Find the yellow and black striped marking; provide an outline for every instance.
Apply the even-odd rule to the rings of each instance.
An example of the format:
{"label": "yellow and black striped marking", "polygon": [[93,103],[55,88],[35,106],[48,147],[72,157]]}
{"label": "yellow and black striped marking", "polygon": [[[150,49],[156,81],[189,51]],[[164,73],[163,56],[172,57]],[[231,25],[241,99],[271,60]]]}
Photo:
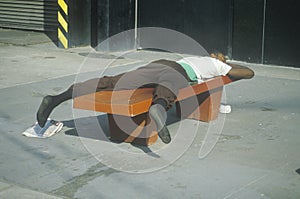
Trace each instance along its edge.
{"label": "yellow and black striped marking", "polygon": [[68,48],[68,43],[69,45],[68,38],[68,4],[67,0],[58,0],[58,47]]}

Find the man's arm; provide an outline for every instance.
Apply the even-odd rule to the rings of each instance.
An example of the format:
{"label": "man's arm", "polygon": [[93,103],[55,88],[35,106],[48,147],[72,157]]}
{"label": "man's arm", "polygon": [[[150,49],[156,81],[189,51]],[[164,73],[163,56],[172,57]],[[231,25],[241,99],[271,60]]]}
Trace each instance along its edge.
{"label": "man's arm", "polygon": [[242,66],[235,64],[230,64],[226,63],[232,67],[232,68],[228,73],[227,75],[233,80],[247,79],[251,79],[254,75],[254,71],[247,67]]}
{"label": "man's arm", "polygon": [[227,75],[233,80],[247,79],[251,79],[254,75],[254,71],[247,67],[242,66],[235,64],[230,64],[226,62],[226,58],[225,58],[224,54],[223,54],[219,52],[213,52],[215,53],[211,53],[211,57],[215,58],[223,62],[232,67],[232,68],[228,73]]}

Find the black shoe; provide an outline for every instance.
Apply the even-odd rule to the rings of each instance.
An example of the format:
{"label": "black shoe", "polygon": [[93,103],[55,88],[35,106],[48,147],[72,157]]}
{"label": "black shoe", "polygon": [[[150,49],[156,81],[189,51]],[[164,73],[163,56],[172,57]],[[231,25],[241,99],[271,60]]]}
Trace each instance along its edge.
{"label": "black shoe", "polygon": [[171,141],[171,137],[168,129],[165,125],[158,133],[158,135],[162,141],[163,142],[166,144],[170,143]]}
{"label": "black shoe", "polygon": [[166,118],[165,110],[161,105],[155,104],[156,105],[152,105],[149,110],[149,113],[151,117],[155,122],[158,130],[158,134],[161,140],[165,143],[170,143],[171,139],[171,137],[168,129],[165,124]]}

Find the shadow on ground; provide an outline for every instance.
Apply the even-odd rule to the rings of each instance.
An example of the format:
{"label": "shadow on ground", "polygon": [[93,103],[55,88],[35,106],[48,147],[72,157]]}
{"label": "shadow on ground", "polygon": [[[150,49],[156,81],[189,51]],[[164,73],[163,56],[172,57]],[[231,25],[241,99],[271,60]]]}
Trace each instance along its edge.
{"label": "shadow on ground", "polygon": [[[121,144],[124,142],[120,141],[110,140],[110,133],[108,125],[108,120],[106,115],[99,115],[101,116],[96,116],[96,118],[98,122],[98,124],[94,124],[90,121],[94,120],[94,118],[90,117],[79,118],[74,120],[70,120],[62,121],[64,125],[64,126],[68,128],[65,132],[66,135],[74,136],[91,139],[95,140],[99,140],[103,141],[110,142],[113,144]],[[147,146],[134,144],[132,143],[127,143],[134,147],[142,151],[146,154],[153,157],[157,158],[161,157],[155,153]]]}

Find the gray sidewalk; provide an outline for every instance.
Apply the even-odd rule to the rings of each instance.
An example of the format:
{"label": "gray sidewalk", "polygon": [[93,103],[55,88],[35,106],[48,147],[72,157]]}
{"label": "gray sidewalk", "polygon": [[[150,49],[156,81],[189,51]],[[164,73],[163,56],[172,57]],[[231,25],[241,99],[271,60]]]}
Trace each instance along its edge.
{"label": "gray sidewalk", "polygon": [[[91,152],[89,147],[111,145],[118,147],[123,150],[113,158],[117,158],[127,151],[140,157],[153,155],[152,159],[164,159],[154,155],[157,150],[168,148],[160,140],[149,148],[139,147],[124,143],[118,144],[96,138],[97,130],[91,124],[91,118],[74,118],[74,111],[71,102],[64,103],[54,111],[51,117],[61,121],[65,124],[62,132],[48,139],[34,139],[23,137],[20,133],[35,122],[35,113],[43,96],[47,94],[56,94],[64,90],[82,74],[82,78],[99,75],[102,71],[116,73],[131,69],[147,61],[164,57],[173,58],[177,55],[167,53],[146,51],[114,53],[108,54],[94,51],[88,47],[69,49],[58,49],[43,33],[26,32],[0,29],[0,134],[0,198],[10,199],[17,198],[126,198],[201,198],[205,199],[224,198],[240,198],[244,199],[267,198],[277,199],[288,198],[294,199],[300,197],[300,176],[296,171],[300,166],[300,136],[299,132],[300,110],[300,69],[293,68],[242,63],[252,68],[256,74],[254,79],[240,81],[226,86],[226,100],[232,107],[232,113],[219,116],[225,120],[221,135],[212,151],[205,158],[199,159],[199,151],[207,132],[214,125],[195,121],[171,122],[169,128],[174,139],[181,133],[192,134],[189,130],[192,125],[198,125],[197,134],[188,148],[178,159],[167,166],[152,172],[128,173],[107,164],[103,161],[98,161]],[[78,136],[73,120],[78,119],[85,125],[86,137]],[[107,118],[99,113],[98,118],[107,132]],[[124,154],[123,166],[130,165],[129,158]],[[169,114],[171,118],[175,117],[172,109]],[[106,152],[104,147],[99,153]],[[108,64],[110,71],[105,70]],[[86,143],[92,143],[88,147]],[[177,131],[182,128],[182,132]]]}

